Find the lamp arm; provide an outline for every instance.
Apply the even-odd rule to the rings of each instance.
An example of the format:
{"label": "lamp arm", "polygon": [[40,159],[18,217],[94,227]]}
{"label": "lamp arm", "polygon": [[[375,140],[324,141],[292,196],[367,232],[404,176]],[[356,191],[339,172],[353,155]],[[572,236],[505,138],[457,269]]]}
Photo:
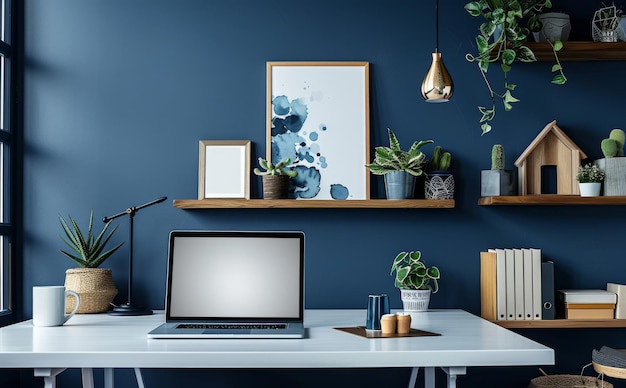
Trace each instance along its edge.
{"label": "lamp arm", "polygon": [[168,198],[164,196],[148,203],[141,205],[129,208],[124,211],[114,215],[106,217],[103,218],[103,222],[106,223],[114,219],[127,214],[134,215],[138,210],[164,201]]}

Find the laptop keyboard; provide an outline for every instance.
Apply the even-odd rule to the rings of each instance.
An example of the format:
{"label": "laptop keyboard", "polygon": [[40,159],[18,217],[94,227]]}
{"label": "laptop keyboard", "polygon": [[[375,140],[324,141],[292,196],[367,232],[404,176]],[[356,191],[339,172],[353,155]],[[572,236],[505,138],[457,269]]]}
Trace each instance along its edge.
{"label": "laptop keyboard", "polygon": [[239,323],[235,324],[180,324],[175,327],[181,329],[284,329],[288,326],[285,324],[244,324]]}

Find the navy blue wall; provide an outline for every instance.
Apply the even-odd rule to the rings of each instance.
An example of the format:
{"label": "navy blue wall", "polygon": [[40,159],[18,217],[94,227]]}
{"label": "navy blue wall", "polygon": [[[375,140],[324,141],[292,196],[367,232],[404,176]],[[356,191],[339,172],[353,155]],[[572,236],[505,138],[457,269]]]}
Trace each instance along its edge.
{"label": "navy blue wall", "polygon": [[[440,50],[457,89],[449,104],[424,104],[418,90],[435,46],[434,1],[364,2],[360,0],[291,2],[280,0],[180,1],[158,0],[30,0],[25,2],[25,61],[24,316],[31,316],[31,286],[64,283],[64,271],[74,264],[60,254],[59,214],[86,220],[92,208],[97,219],[166,195],[169,201],[139,212],[135,219],[135,257],[134,300],[155,309],[164,308],[167,236],[171,229],[298,229],[307,233],[306,308],[364,308],[368,292],[387,292],[395,309],[402,305],[388,271],[392,259],[399,250],[421,250],[428,261],[442,270],[441,291],[431,299],[433,308],[461,308],[479,315],[479,251],[492,247],[535,246],[555,262],[557,287],[604,288],[607,281],[626,283],[623,242],[625,207],[478,207],[480,170],[490,168],[490,148],[496,142],[506,146],[508,168],[547,123],[553,120],[593,159],[601,156],[599,144],[612,128],[624,126],[624,62],[564,62],[567,86],[552,86],[549,61],[514,67],[511,76],[518,85],[517,97],[522,100],[510,113],[498,112],[493,132],[481,137],[476,106],[490,103],[477,67],[463,58],[475,49],[474,36],[480,21],[463,10],[464,0],[440,1]],[[430,138],[452,152],[457,188],[456,209],[344,209],[177,210],[169,200],[197,198],[198,140],[252,140],[255,156],[265,156],[265,65],[267,61],[368,61],[371,65],[371,145],[387,144],[386,127],[392,127],[405,147],[415,140]],[[409,370],[383,371],[259,371],[242,374],[229,371],[146,371],[146,381],[150,387],[165,387],[184,380],[188,386],[211,380],[214,386],[244,386],[274,378],[273,386],[313,386],[335,379],[395,385],[405,385]],[[599,346],[626,347],[622,329],[585,330],[528,330],[519,332],[556,349],[557,366],[544,368],[550,373],[577,373]],[[494,386],[526,386],[530,378],[540,375],[536,367],[522,368],[473,368],[460,381],[461,387],[484,386],[484,381],[499,381]],[[555,9],[564,9],[572,15],[572,40],[590,40],[589,21],[599,1],[555,2]],[[107,261],[120,291],[117,302],[125,302],[128,246]],[[61,376],[62,387],[79,387],[79,376],[72,371]],[[125,241],[128,231],[127,219],[121,218],[116,239]],[[382,180],[372,178],[372,197],[382,197]],[[130,373],[120,372],[117,384],[134,387]],[[259,197],[260,179],[252,175],[253,196]],[[25,370],[24,385],[36,386]]]}

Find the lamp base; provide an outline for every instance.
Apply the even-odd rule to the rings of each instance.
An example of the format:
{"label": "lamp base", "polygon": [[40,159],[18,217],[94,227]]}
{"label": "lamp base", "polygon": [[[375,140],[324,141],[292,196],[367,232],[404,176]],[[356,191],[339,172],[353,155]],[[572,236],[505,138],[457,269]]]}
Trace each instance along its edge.
{"label": "lamp base", "polygon": [[113,309],[107,312],[107,314],[115,316],[133,316],[148,315],[152,315],[153,311],[150,309],[146,309],[140,306],[129,304],[123,304],[113,308]]}

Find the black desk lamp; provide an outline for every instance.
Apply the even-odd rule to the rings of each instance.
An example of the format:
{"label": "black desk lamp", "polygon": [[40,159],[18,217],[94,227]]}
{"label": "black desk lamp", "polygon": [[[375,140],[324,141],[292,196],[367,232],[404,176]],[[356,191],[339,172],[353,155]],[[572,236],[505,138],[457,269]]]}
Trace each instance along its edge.
{"label": "black desk lamp", "polygon": [[129,208],[118,214],[108,217],[104,217],[103,222],[107,223],[112,220],[121,216],[128,214],[130,222],[130,237],[129,260],[128,296],[127,303],[114,307],[110,312],[109,310],[108,315],[127,316],[149,315],[154,314],[152,310],[143,308],[143,307],[132,304],[132,285],[133,263],[133,223],[134,217],[137,211],[143,208],[165,201],[168,197],[162,197],[151,202],[138,206]]}

